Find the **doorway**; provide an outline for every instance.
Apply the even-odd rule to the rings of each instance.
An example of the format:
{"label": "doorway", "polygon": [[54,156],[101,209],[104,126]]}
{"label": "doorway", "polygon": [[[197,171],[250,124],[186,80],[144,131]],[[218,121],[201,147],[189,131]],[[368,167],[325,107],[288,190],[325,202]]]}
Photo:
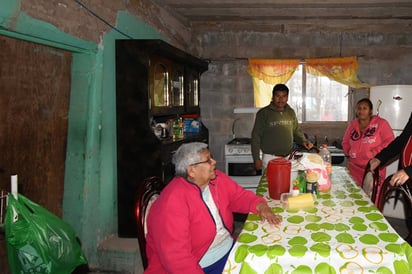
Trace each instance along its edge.
{"label": "doorway", "polygon": [[[59,217],[62,215],[62,200],[64,188],[64,179],[68,118],[72,56],[70,52],[4,36],[0,36],[0,168],[0,189],[10,191],[11,175],[18,174],[18,192],[41,205]],[[7,257],[1,255],[0,272],[6,273]],[[5,255],[5,247],[3,239],[0,248],[2,255]]]}

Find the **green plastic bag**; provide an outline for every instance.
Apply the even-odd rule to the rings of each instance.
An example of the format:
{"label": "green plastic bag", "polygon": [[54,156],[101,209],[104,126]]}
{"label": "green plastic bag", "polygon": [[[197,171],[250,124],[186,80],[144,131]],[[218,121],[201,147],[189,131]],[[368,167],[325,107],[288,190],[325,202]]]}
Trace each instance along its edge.
{"label": "green plastic bag", "polygon": [[11,273],[49,274],[58,274],[71,273],[76,267],[87,263],[82,251],[74,229],[69,225],[49,211],[20,194],[17,199],[11,194],[9,194],[4,225],[9,266]]}

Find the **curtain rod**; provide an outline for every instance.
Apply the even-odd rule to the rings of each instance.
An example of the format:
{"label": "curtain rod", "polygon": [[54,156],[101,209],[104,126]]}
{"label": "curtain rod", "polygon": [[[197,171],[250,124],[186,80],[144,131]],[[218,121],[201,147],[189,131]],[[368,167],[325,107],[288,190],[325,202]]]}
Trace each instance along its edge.
{"label": "curtain rod", "polygon": [[[208,58],[204,59],[206,61],[210,63],[210,62],[215,61],[243,61],[251,59],[277,59],[275,58],[264,58],[240,57],[222,57],[213,59]],[[299,63],[304,64],[306,59],[328,58],[337,58],[341,57],[344,58],[342,56],[336,57],[338,56],[326,56],[322,57],[316,57],[304,58],[300,58],[301,62]],[[364,55],[353,55],[358,58],[362,58],[366,56]],[[297,58],[280,58],[283,59],[299,59]],[[347,56],[345,57],[349,57],[351,56]]]}

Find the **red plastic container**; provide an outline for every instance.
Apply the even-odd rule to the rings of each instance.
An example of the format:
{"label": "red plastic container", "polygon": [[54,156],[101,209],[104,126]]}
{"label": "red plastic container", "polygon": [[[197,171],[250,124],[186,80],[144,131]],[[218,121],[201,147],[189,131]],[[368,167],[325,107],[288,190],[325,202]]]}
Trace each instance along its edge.
{"label": "red plastic container", "polygon": [[282,193],[288,193],[290,190],[291,163],[291,162],[283,158],[277,158],[272,160],[268,163],[266,171],[266,175],[268,183],[269,193],[270,198],[277,200],[279,200]]}

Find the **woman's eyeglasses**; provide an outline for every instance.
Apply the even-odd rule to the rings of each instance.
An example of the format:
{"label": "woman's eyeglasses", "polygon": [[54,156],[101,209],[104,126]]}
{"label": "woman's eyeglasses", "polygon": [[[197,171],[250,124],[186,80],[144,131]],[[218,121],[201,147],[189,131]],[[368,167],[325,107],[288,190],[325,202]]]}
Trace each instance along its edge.
{"label": "woman's eyeglasses", "polygon": [[212,162],[213,158],[211,157],[210,156],[207,160],[198,162],[191,164],[189,165],[192,166],[206,163],[211,164],[212,164]]}

